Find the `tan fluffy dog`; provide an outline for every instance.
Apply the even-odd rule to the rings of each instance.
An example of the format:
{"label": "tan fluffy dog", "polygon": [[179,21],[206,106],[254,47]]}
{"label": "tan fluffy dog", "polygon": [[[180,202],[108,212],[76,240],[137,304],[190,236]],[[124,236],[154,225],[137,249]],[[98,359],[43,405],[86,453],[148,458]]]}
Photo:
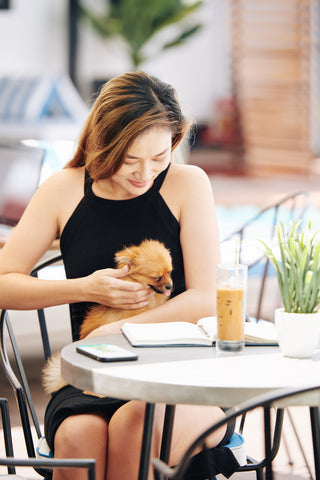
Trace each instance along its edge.
{"label": "tan fluffy dog", "polygon": [[[121,268],[128,264],[129,270],[126,276],[122,277],[123,280],[137,282],[151,287],[155,293],[151,298],[147,306],[139,309],[132,310],[108,307],[103,305],[95,305],[88,311],[80,328],[80,339],[84,338],[95,329],[101,326],[136,315],[163,303],[169,298],[173,287],[171,278],[172,268],[172,259],[169,251],[161,242],[154,240],[145,240],[138,246],[134,246],[128,247],[120,251],[115,254],[116,268]],[[66,385],[60,374],[60,354],[54,354],[46,364],[43,370],[43,384],[47,393],[51,393]]]}

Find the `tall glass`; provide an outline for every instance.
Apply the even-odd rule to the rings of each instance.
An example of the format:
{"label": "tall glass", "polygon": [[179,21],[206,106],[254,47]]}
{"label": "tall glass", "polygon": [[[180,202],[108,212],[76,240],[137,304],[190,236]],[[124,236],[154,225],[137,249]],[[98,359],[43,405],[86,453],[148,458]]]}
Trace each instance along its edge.
{"label": "tall glass", "polygon": [[223,351],[236,352],[241,351],[244,347],[244,326],[246,311],[247,281],[247,266],[239,264],[220,264],[217,268],[217,334],[216,347],[218,351]]}

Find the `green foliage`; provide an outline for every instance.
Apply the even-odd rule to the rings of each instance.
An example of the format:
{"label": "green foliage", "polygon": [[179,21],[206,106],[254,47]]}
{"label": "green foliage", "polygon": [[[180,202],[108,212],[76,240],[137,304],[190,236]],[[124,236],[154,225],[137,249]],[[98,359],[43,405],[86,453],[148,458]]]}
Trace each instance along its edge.
{"label": "green foliage", "polygon": [[106,13],[103,15],[97,15],[87,7],[80,6],[80,14],[81,18],[88,20],[92,27],[102,38],[106,38],[116,36],[120,36],[124,39],[128,46],[131,59],[134,68],[137,69],[142,62],[146,60],[143,51],[144,47],[154,34],[168,26],[176,24],[181,26],[180,31],[170,41],[161,43],[159,51],[161,51],[181,44],[198,31],[203,26],[198,23],[186,26],[183,26],[182,21],[192,13],[196,11],[203,3],[203,0],[198,0],[191,3],[180,0],[120,0],[114,1],[106,0]]}
{"label": "green foliage", "polygon": [[312,232],[311,221],[305,229],[300,229],[300,222],[295,222],[290,225],[289,231],[287,234],[283,223],[278,224],[276,228],[277,234],[277,246],[279,249],[280,256],[279,260],[274,252],[265,243],[261,241],[265,248],[265,253],[275,269],[285,311],[293,313],[312,313],[316,311],[320,301],[320,245],[319,230]]}

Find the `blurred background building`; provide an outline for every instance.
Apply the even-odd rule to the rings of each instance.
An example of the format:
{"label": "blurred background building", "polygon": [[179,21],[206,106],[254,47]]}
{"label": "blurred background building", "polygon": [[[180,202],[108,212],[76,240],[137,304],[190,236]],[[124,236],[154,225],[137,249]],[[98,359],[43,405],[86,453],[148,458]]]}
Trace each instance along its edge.
{"label": "blurred background building", "polygon": [[[290,172],[306,174],[317,172],[319,149],[319,0],[185,0],[94,0],[1,0],[0,8],[0,140],[17,139],[67,140],[75,141],[84,119],[100,85],[115,75],[138,67],[176,86],[185,113],[197,123],[191,146],[192,159],[210,171],[221,170],[241,174],[280,174]],[[133,53],[133,44],[140,47]],[[139,39],[133,26],[141,33]]]}

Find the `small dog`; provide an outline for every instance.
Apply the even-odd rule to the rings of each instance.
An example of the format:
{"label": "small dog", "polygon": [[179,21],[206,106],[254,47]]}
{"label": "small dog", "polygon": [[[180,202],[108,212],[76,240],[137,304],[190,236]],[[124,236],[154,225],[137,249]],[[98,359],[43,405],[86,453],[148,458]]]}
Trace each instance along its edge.
{"label": "small dog", "polygon": [[171,255],[164,245],[157,241],[153,240],[145,240],[138,246],[132,246],[116,253],[115,258],[117,268],[123,268],[126,264],[129,268],[129,273],[122,279],[148,285],[154,290],[155,294],[151,299],[148,306],[139,309],[133,310],[118,309],[100,305],[93,306],[85,317],[80,329],[80,339],[84,338],[93,330],[100,326],[133,316],[160,304],[165,302],[169,297],[172,291],[172,281],[171,277],[172,267]]}
{"label": "small dog", "polygon": [[[129,269],[128,273],[122,279],[128,281],[137,282],[151,287],[155,293],[151,298],[147,306],[139,309],[130,310],[126,309],[114,308],[102,305],[94,305],[87,313],[80,328],[80,339],[84,339],[91,332],[100,326],[130,317],[152,308],[163,303],[168,300],[172,292],[173,287],[171,275],[173,269],[171,256],[169,251],[161,242],[154,240],[144,240],[140,245],[127,247],[115,254],[116,269],[128,265]],[[66,384],[62,378],[60,372],[60,353],[54,355],[49,359],[44,368],[42,377],[44,389],[47,393],[51,393],[61,388]]]}

